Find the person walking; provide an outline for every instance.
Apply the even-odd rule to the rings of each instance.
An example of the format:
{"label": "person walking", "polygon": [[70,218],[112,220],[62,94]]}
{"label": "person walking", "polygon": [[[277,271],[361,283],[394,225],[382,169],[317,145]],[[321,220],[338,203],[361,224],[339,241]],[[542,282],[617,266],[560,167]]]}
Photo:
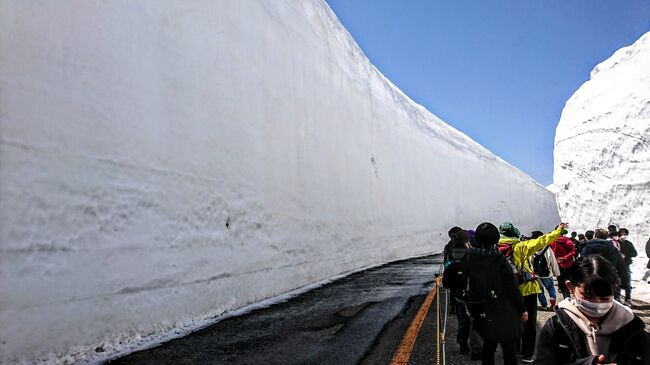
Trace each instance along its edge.
{"label": "person walking", "polygon": [[620,235],[618,231],[610,231],[609,234],[609,239],[608,239],[616,248],[620,253],[621,250],[620,239]]}
{"label": "person walking", "polygon": [[[534,274],[530,260],[535,253],[547,246],[561,236],[562,232],[565,231],[566,224],[561,224],[552,232],[537,238],[524,241],[519,240],[520,234],[519,230],[510,222],[505,222],[499,226],[500,235],[499,244],[499,250],[507,257],[511,257],[512,263],[517,274],[520,291],[523,297],[526,310],[528,314],[528,321],[524,323],[521,341],[521,353],[522,357],[521,362],[526,363],[532,363],[534,359],[534,355],[536,336],[537,298],[541,290]],[[511,249],[511,255],[507,254]]]}
{"label": "person walking", "polygon": [[[548,292],[551,311],[555,308],[557,297],[556,289],[555,288],[553,278],[560,276],[560,270],[553,252],[549,245],[546,247],[537,252],[533,257],[533,268],[539,279],[538,280],[542,291],[538,294],[538,299],[542,308],[546,310],[548,306],[544,290]],[[531,238],[537,238],[543,235],[539,230],[531,233]]]}
{"label": "person walking", "polygon": [[[582,256],[586,256],[594,254],[598,254],[602,256],[614,266],[620,279],[619,287],[625,289],[627,284],[629,281],[629,276],[626,265],[621,254],[611,242],[607,240],[609,234],[607,230],[600,228],[595,230],[594,234],[595,238],[587,242],[581,253]],[[620,302],[620,290],[614,293],[615,300]]]}
{"label": "person walking", "polygon": [[547,320],[540,333],[537,349],[538,355],[534,365],[590,364],[650,365],[650,340],[643,321],[628,308],[614,301],[613,296],[618,280],[616,270],[609,261],[599,255],[591,255],[578,259],[572,269],[571,279],[565,283],[573,295],[559,303],[555,311],[556,315]]}
{"label": "person walking", "polygon": [[[452,239],[454,234],[458,232],[463,231],[463,229],[457,226],[453,226],[448,232],[448,235],[450,239],[448,243],[444,246],[443,251],[443,263],[448,264],[451,259],[451,255],[453,248],[453,241]],[[456,301],[450,301],[449,306],[449,310],[450,314],[456,314],[457,312]]]}
{"label": "person walking", "polygon": [[586,235],[581,233],[581,234],[578,235],[578,244],[576,247],[576,252],[579,254],[586,243],[587,241]]}
{"label": "person walking", "polygon": [[[557,260],[558,265],[560,269],[560,276],[557,277],[559,290],[562,294],[563,298],[567,298],[569,296],[569,292],[564,283],[568,278],[571,268],[577,255],[575,247],[570,239],[564,236],[560,236],[550,245]],[[563,232],[564,235],[567,232]]]}
{"label": "person walking", "polygon": [[498,228],[491,223],[485,222],[479,225],[475,231],[476,246],[469,250],[465,259],[465,272],[467,276],[467,289],[465,293],[465,303],[483,340],[483,346],[481,354],[481,361],[483,365],[493,365],[496,348],[500,345],[502,350],[505,365],[517,365],[516,351],[521,332],[521,321],[526,322],[528,317],[520,291],[517,286],[512,270],[505,257],[499,253],[497,246],[500,236]]}
{"label": "person walking", "polygon": [[468,252],[470,239],[467,231],[462,230],[452,234],[453,247],[450,256],[450,260],[446,262],[442,280],[443,287],[450,290],[451,301],[454,301],[456,306],[456,314],[458,326],[456,339],[459,345],[461,354],[467,354],[471,352],[472,360],[480,360],[480,356],[482,344],[480,336],[472,324],[472,320],[466,307],[464,300],[464,294],[466,286],[466,278],[463,261]]}
{"label": "person walking", "polygon": [[612,224],[608,226],[608,232],[610,233],[619,231],[618,230],[618,228],[616,227],[617,226]]}
{"label": "person walking", "polygon": [[620,236],[619,240],[621,248],[620,251],[623,257],[623,259],[627,267],[628,279],[625,290],[625,300],[624,304],[630,307],[632,306],[632,298],[631,294],[632,290],[631,283],[631,266],[634,257],[638,255],[633,243],[626,239],[629,235],[629,230],[626,228],[620,228],[619,232]]}

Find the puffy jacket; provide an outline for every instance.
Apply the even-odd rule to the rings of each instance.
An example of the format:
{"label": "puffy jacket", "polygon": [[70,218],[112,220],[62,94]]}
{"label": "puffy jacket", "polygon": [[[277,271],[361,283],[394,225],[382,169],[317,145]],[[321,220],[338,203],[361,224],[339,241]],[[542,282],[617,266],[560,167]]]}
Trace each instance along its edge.
{"label": "puffy jacket", "polygon": [[[502,237],[499,242],[499,246],[508,245],[512,248],[514,264],[522,271],[530,273],[534,273],[530,258],[538,251],[557,239],[561,235],[563,228],[559,228],[549,233],[538,238],[525,241],[520,241],[516,238]],[[536,279],[519,285],[520,293],[524,296],[541,293],[541,289]]]}
{"label": "puffy jacket", "polygon": [[573,241],[567,237],[561,236],[551,244],[551,249],[552,249],[558,263],[558,266],[562,269],[567,269],[572,267],[576,254],[576,250]]}
{"label": "puffy jacket", "polygon": [[612,264],[616,269],[622,285],[620,286],[625,286],[628,281],[629,272],[621,254],[611,242],[603,239],[596,238],[587,242],[587,243],[583,248],[581,254],[583,256],[594,254],[598,254],[602,256]]}

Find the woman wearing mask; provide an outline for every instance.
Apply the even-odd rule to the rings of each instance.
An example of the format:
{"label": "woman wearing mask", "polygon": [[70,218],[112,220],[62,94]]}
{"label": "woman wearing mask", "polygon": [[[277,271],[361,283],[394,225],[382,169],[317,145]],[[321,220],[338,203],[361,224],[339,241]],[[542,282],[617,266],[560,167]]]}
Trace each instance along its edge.
{"label": "woman wearing mask", "polygon": [[614,267],[599,254],[579,258],[573,266],[571,279],[565,282],[572,296],[557,304],[556,315],[548,320],[540,333],[535,364],[545,365],[572,364],[576,365],[609,364],[625,365],[630,364],[650,364],[650,357],[648,353],[650,342],[643,321],[628,308],[614,301],[614,292],[619,280]]}

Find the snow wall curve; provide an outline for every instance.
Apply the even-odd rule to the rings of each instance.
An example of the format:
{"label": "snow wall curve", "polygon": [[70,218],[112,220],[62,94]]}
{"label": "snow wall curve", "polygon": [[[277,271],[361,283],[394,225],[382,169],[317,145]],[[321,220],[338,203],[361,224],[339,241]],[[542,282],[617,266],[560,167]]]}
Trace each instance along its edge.
{"label": "snow wall curve", "polygon": [[475,227],[479,222],[511,220],[527,232],[536,229],[549,230],[560,220],[553,194],[408,98],[372,65],[324,1],[110,1],[12,1],[0,2],[0,111],[0,241],[0,361],[95,361],[167,334],[195,328],[223,313],[349,271],[393,260],[441,251],[450,226]]}

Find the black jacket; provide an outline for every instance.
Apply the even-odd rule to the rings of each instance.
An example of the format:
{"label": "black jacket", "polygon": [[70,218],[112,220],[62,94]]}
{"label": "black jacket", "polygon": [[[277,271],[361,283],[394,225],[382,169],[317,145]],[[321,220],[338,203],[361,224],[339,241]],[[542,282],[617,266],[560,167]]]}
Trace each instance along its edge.
{"label": "black jacket", "polygon": [[621,253],[625,256],[624,260],[627,265],[631,265],[632,263],[632,258],[637,256],[637,252],[632,242],[631,242],[627,240],[622,240],[620,241],[621,249]]}
{"label": "black jacket", "polygon": [[[468,309],[475,320],[474,323],[479,334],[484,337],[499,342],[517,341],[521,333],[521,315],[526,311],[521,293],[518,287],[512,270],[505,258],[498,250],[496,246],[491,249],[483,249],[473,248],[469,250],[463,261],[468,281],[468,289],[465,294],[465,301]],[[485,302],[482,306],[487,316],[483,317],[475,314],[476,311],[472,309],[472,302],[480,301],[481,294],[486,298]],[[480,291],[472,292],[473,287],[483,287],[488,291]]]}
{"label": "black jacket", "polygon": [[613,244],[612,242],[602,239],[595,238],[587,242],[587,244],[582,248],[581,255],[585,256],[593,254],[598,254],[602,256],[607,260],[615,267],[621,282],[621,286],[625,286],[629,282],[628,277],[629,275],[627,266],[620,253]]}
{"label": "black jacket", "polygon": [[[556,315],[548,319],[538,336],[537,351],[535,365],[561,365],[565,364],[576,365],[592,365],[595,356],[589,356],[586,335],[561,308],[556,308]],[[648,334],[644,329],[645,325],[639,317],[635,316],[632,321],[612,334],[609,349],[605,363],[613,362],[619,365],[650,365],[650,339]]]}

